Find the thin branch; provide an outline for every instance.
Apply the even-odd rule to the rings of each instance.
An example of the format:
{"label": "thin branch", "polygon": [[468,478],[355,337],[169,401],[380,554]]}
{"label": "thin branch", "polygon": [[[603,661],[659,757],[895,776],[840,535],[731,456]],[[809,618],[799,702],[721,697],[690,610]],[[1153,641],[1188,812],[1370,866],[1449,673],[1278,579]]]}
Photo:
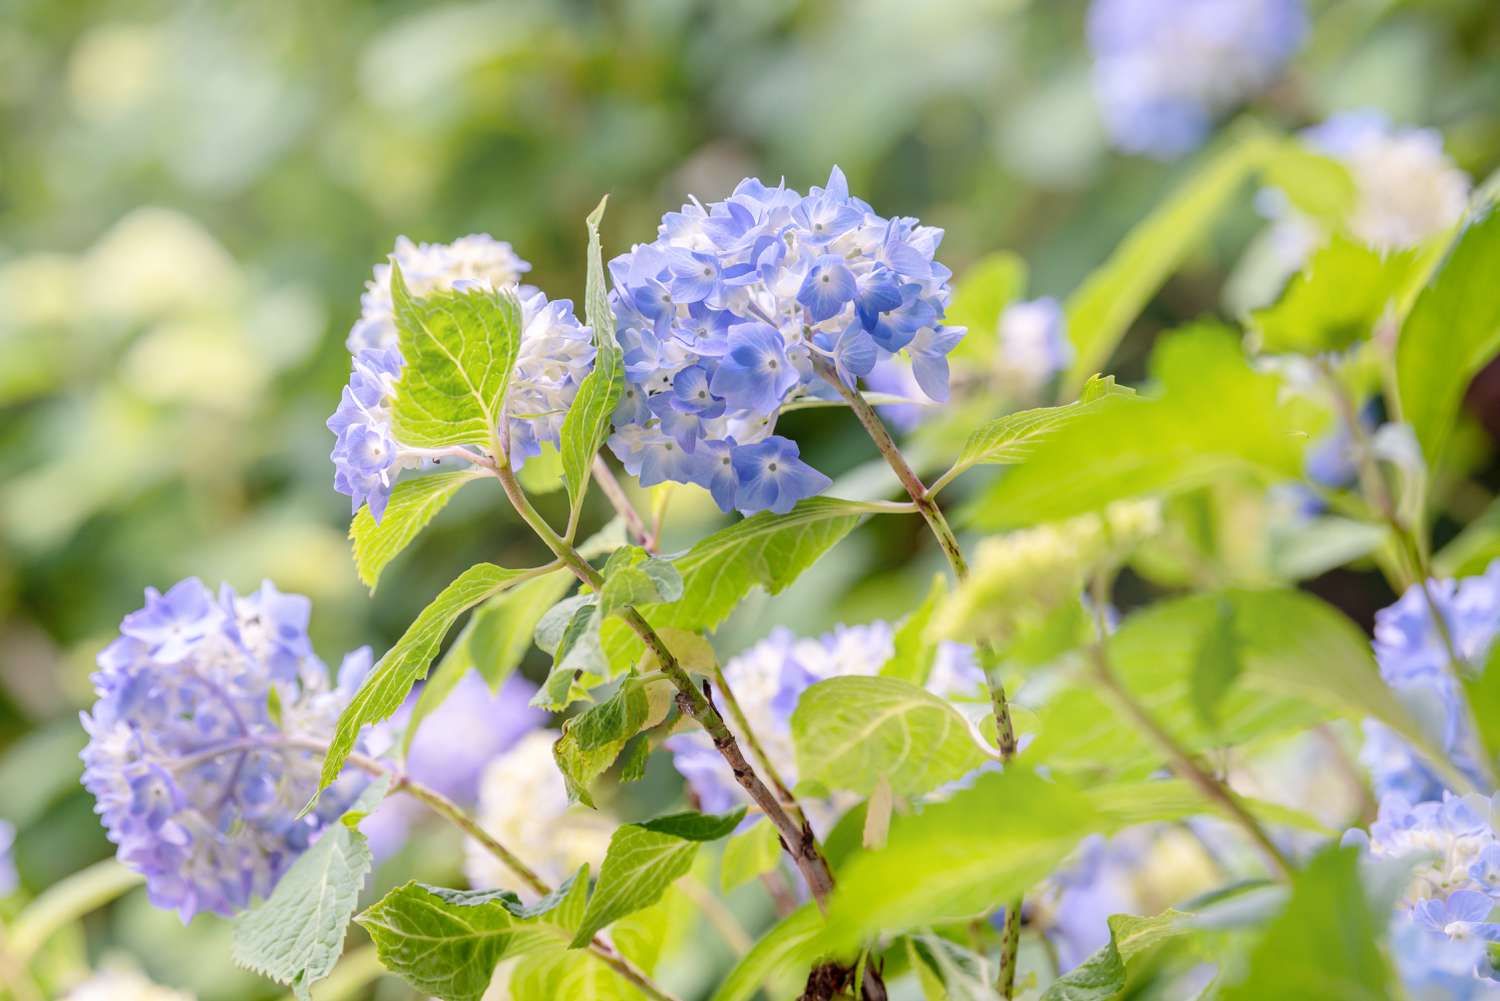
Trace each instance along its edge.
{"label": "thin branch", "polygon": [[629,531],[646,551],[656,553],[658,541],[647,528],[640,514],[630,500],[624,489],[602,456],[596,454],[591,467],[593,477],[612,506],[624,521]]}

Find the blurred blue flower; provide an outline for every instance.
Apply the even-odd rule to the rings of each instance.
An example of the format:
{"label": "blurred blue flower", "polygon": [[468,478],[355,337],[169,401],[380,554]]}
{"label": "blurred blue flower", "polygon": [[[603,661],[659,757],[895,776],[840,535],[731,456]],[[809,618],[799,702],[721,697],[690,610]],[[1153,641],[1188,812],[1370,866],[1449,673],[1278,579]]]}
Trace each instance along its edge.
{"label": "blurred blue flower", "polygon": [[849,193],[843,173],[835,167],[826,185],[803,196],[781,184],[772,188],[753,178],[742,181],[728,199],[705,207],[696,201],[664,216],[656,239],[610,261],[613,306],[628,380],[609,446],[633,476],[702,485],[724,511],[788,510],[797,500],[827,488],[828,479],[800,462],[795,444],[773,434],[783,404],[799,399],[837,397],[813,366],[818,358],[849,386],[871,375],[881,361],[905,350],[924,390],[934,399],[947,398],[947,355],[963,335],[963,329],[943,326],[950,272],[932,259],[943,233],[909,218],[885,219]]}
{"label": "blurred blue flower", "polygon": [[18,884],[18,877],[13,858],[13,849],[16,832],[14,826],[5,820],[0,820],[0,897],[6,896],[15,890]]}
{"label": "blurred blue flower", "polygon": [[335,685],[305,635],[310,609],[305,597],[281,594],[270,583],[243,597],[224,587],[216,597],[197,578],[188,578],[163,594],[148,588],[145,607],[123,618],[120,636],[101,653],[92,679],[99,699],[81,721],[90,738],[83,752],[84,780],[123,863],[144,875],[152,903],[177,910],[185,922],[201,910],[230,915],[269,893],[284,872],[321,831],[340,816],[369,780],[352,770],[322,794],[313,812],[296,816],[317,789],[323,752],[339,715],[371,667],[367,648],[346,656]]}
{"label": "blurred blue flower", "polygon": [[1095,88],[1107,129],[1115,145],[1127,152],[1171,160],[1202,144],[1218,118],[1272,85],[1304,40],[1306,20],[1301,0],[1094,0],[1088,16],[1088,36],[1094,59]]}

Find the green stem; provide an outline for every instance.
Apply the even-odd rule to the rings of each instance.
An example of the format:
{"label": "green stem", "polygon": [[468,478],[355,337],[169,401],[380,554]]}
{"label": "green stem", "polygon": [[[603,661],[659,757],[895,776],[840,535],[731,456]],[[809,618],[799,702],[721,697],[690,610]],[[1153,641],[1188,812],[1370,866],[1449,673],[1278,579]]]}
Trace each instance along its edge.
{"label": "green stem", "polygon": [[99,862],[52,885],[23,910],[11,929],[10,954],[14,961],[25,966],[37,950],[61,928],[111,902],[143,882],[143,877],[111,858]]}
{"label": "green stem", "polygon": [[[814,354],[813,366],[825,380],[832,384],[846,402],[894,473],[936,539],[956,580],[961,582],[968,578],[969,568],[955,535],[933,495],[911,467],[874,409],[859,391],[847,385],[824,359]],[[975,647],[985,675],[996,724],[996,742],[1003,763],[1008,763],[1015,757],[1017,746],[1013,720],[1004,686],[999,676],[997,655],[991,643],[980,641]],[[1007,920],[1002,939],[998,986],[1004,998],[1013,997],[1019,941],[1019,915],[1024,898],[1018,897],[1007,906]]]}

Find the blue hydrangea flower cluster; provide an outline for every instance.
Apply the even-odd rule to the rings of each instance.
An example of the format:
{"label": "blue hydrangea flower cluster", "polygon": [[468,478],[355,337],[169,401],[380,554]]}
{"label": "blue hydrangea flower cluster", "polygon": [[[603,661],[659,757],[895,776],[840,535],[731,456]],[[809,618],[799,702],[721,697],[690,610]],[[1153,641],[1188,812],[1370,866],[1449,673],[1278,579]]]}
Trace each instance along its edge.
{"label": "blue hydrangea flower cluster", "polygon": [[1202,143],[1219,117],[1269,87],[1301,45],[1307,29],[1302,0],[1095,0],[1088,15],[1088,36],[1094,59],[1095,89],[1112,142],[1123,151],[1165,159],[1180,157]]}
{"label": "blue hydrangea flower cluster", "polygon": [[18,886],[18,877],[12,854],[16,830],[8,821],[0,820],[0,898],[9,895]]}
{"label": "blue hydrangea flower cluster", "polygon": [[[510,288],[518,294],[522,307],[523,337],[506,399],[509,459],[516,468],[540,452],[543,441],[557,444],[564,415],[594,360],[592,329],[579,323],[568,300],[550,301],[537,289],[516,284],[529,266],[505,244],[484,235],[471,235],[449,244],[415,244],[403,237],[398,239],[393,255],[412,294],[419,297],[444,289]],[[379,522],[400,471],[463,457],[405,446],[392,436],[390,405],[404,363],[399,348],[390,290],[391,265],[378,264],[362,298],[362,313],[346,341],[353,356],[351,376],[342,393],[340,405],[326,423],[337,439],[331,457],[335,466],[335,489],[351,497],[353,511],[366,502]]]}
{"label": "blue hydrangea flower cluster", "polygon": [[216,596],[196,578],[188,578],[163,594],[148,588],[145,607],[124,617],[120,636],[101,653],[93,679],[98,701],[81,719],[90,739],[81,755],[85,765],[83,779],[123,863],[146,876],[149,897],[158,906],[177,910],[185,922],[204,910],[228,916],[269,893],[284,872],[328,824],[335,822],[369,780],[353,769],[324,793],[308,816],[296,816],[317,789],[323,751],[339,715],[371,667],[368,648],[346,656],[334,685],[324,664],[313,654],[307,632],[311,604],[304,597],[279,593],[269,582],[245,597],[225,587]]}
{"label": "blue hydrangea flower cluster", "polygon": [[[723,668],[725,679],[744,713],[746,720],[780,777],[795,786],[797,776],[790,720],[801,694],[814,683],[833,677],[876,674],[894,653],[894,629],[887,623],[878,621],[866,625],[840,626],[818,638],[799,639],[788,629],[777,627],[769,637],[728,661]],[[749,801],[725,761],[705,732],[696,730],[671,735],[663,744],[673,755],[676,768],[687,781],[703,812],[723,813]],[[984,692],[984,674],[975,662],[971,647],[945,642],[940,645],[927,684],[928,690],[951,700],[976,723],[990,711]],[[852,801],[836,800],[832,803],[804,802],[814,826],[826,829]],[[730,715],[725,720],[741,741],[745,739]]]}
{"label": "blue hydrangea flower cluster", "polygon": [[667,481],[702,485],[723,510],[786,512],[799,500],[827,489],[828,478],[802,461],[796,443],[773,433],[783,405],[801,399],[836,399],[837,393],[814,368],[815,357],[852,387],[883,359],[904,352],[922,392],[935,401],[948,399],[948,356],[965,331],[941,323],[949,298],[950,271],[933,259],[943,232],[910,218],[881,218],[863,201],[850,195],[843,173],[835,167],[825,187],[812,187],[808,194],[746,178],[726,200],[705,207],[696,201],[664,217],[656,241],[638,246],[611,261],[612,301],[628,379],[609,445],[630,474],[647,486]]}

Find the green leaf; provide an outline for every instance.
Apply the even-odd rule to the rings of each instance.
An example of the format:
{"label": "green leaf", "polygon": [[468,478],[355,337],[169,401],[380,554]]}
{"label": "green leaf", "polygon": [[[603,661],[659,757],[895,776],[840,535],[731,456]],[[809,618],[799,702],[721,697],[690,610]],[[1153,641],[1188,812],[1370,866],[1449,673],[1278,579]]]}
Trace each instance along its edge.
{"label": "green leaf", "polygon": [[1211,730],[1216,727],[1217,707],[1243,670],[1240,655],[1240,645],[1235,632],[1235,612],[1233,604],[1221,600],[1213,620],[1201,638],[1194,657],[1190,685],[1191,698],[1199,719],[1204,727]]}
{"label": "green leaf", "polygon": [[1118,914],[1107,919],[1111,940],[1077,967],[1052,983],[1044,994],[1041,1001],[1113,1001],[1125,995],[1130,964],[1139,957],[1186,933],[1187,929],[1182,922],[1186,915],[1174,910],[1169,910],[1150,918]]}
{"label": "green leaf", "polygon": [[564,778],[571,799],[594,806],[590,789],[593,781],[612,765],[627,742],[638,733],[647,720],[651,703],[643,685],[637,677],[628,677],[610,698],[586,710],[564,723],[562,735],[554,745],[554,758]]}
{"label": "green leaf", "polygon": [[1327,227],[1335,229],[1346,223],[1358,201],[1358,187],[1348,168],[1339,160],[1313,152],[1299,140],[1289,139],[1276,142],[1264,165],[1263,178],[1266,183],[1281,190],[1301,214],[1322,221]]}
{"label": "green leaf", "polygon": [[[1117,677],[1185,749],[1196,752],[1310,725],[1333,716],[1370,717],[1383,721],[1431,756],[1432,744],[1380,677],[1367,637],[1341,613],[1313,596],[1299,591],[1232,589],[1165,601],[1127,617],[1109,638],[1107,651]],[[1039,707],[1040,729],[1027,754],[1056,767],[1129,768],[1159,762],[1159,752],[1122,719],[1090,683],[1068,687]],[[1236,683],[1218,705],[1216,728],[1205,728],[1193,703],[1191,680],[1200,642],[1220,614],[1221,601],[1232,605],[1241,667]],[[1463,786],[1443,757],[1431,763]]]}
{"label": "green leaf", "polygon": [[707,816],[690,813],[661,818],[644,824],[623,825],[613,834],[584,918],[571,943],[572,948],[584,947],[597,932],[619,918],[656,903],[671,884],[690,870],[700,843],[727,835],[743,818],[745,810],[722,816]]}
{"label": "green leaf", "polygon": [[[1220,803],[1206,799],[1202,792],[1185,780],[1170,778],[1092,784],[1084,793],[1093,807],[1111,819],[1111,829],[1121,829],[1159,821],[1179,821],[1190,817],[1217,814],[1230,821],[1235,820]],[[1319,820],[1302,811],[1259,799],[1237,796],[1237,801],[1259,820],[1329,837],[1335,833]]]}
{"label": "green leaf", "polygon": [[[310,1001],[310,986],[330,974],[341,954],[346,931],[373,860],[365,838],[351,822],[330,825],[306,852],[297,859],[282,877],[267,900],[238,916],[234,921],[232,954],[235,962],[292,989],[300,1001]],[[381,779],[366,790],[347,816],[353,820],[371,810],[388,790],[389,780]]]}
{"label": "green leaf", "polygon": [[[785,516],[763,511],[703,538],[686,553],[672,561],[683,580],[683,597],[670,604],[641,610],[656,628],[672,627],[692,633],[717,628],[753,587],[760,585],[773,595],[781,591],[854,528],[868,509],[854,502],[824,496],[803,500]],[[613,620],[605,626],[605,645],[611,664],[630,664],[641,654],[642,644],[622,621]]]}
{"label": "green leaf", "polygon": [[628,745],[621,761],[619,780],[622,784],[641,781],[645,776],[652,749],[650,740],[642,736]]}
{"label": "green leaf", "polygon": [[1014,762],[1005,772],[981,774],[973,784],[944,801],[927,805],[920,814],[896,817],[885,849],[857,854],[841,869],[828,914],[829,945],[852,950],[874,934],[899,932],[950,921],[965,920],[988,912],[997,900],[1012,899],[1050,872],[1080,841],[1104,821],[1081,794],[1056,781],[1047,781]]}
{"label": "green leaf", "polygon": [[624,374],[622,357],[615,338],[613,313],[608,302],[598,229],[607,201],[607,195],[588,218],[588,259],[585,293],[585,315],[594,333],[596,352],[594,367],[581,383],[577,394],[564,419],[560,433],[562,468],[572,506],[575,511],[581,504],[594,458],[609,432],[610,420],[623,390]]}
{"label": "green leaf", "polygon": [[841,676],[819,681],[803,692],[791,719],[791,733],[795,743],[798,774],[802,783],[814,783],[826,789],[845,789],[868,796],[883,777],[897,796],[922,795],[961,777],[990,760],[963,716],[946,700],[910,682],[891,677]]}
{"label": "green leaf", "polygon": [[[712,996],[710,1001],[749,1001],[768,981],[780,984],[787,981],[801,986],[799,981],[806,979],[807,968],[824,950],[824,922],[816,904],[809,902],[782,920],[763,935],[723,980]],[[769,996],[796,996],[777,990]]]}
{"label": "green leaf", "polygon": [[1046,439],[1078,418],[1100,408],[1101,401],[1118,396],[1133,396],[1135,391],[1115,385],[1113,377],[1105,378],[1094,376],[1084,388],[1083,397],[1077,402],[1060,406],[1039,408],[1007,414],[980,427],[971,434],[953,465],[933,486],[934,492],[973,466],[983,464],[1017,464],[1026,461]]}
{"label": "green leaf", "polygon": [[512,973],[508,992],[503,996],[512,1001],[638,1001],[647,997],[591,952],[575,951],[536,953],[523,958]]}
{"label": "green leaf", "polygon": [[720,880],[722,888],[726,893],[766,873],[774,871],[779,864],[782,849],[779,834],[769,821],[759,820],[745,830],[732,836],[726,843],[720,865]]}
{"label": "green leaf", "polygon": [[421,993],[449,1001],[480,1001],[488,988],[496,965],[503,959],[566,942],[571,932],[568,911],[587,885],[586,870],[534,905],[525,905],[515,893],[502,890],[463,891],[410,882],[395,889],[355,919],[369,933],[382,964]]}
{"label": "green leaf", "polygon": [[600,594],[601,614],[608,616],[628,606],[674,602],[683,595],[683,580],[679,572],[669,561],[653,556],[640,547],[629,546],[615,550],[610,556],[603,570],[604,579]]}
{"label": "green leaf", "polygon": [[391,414],[393,435],[407,447],[436,448],[464,445],[492,447],[503,417],[505,396],[521,343],[521,305],[512,291],[476,288],[438,291],[419,299],[412,299],[397,264],[391,263],[391,292],[400,348],[405,364],[396,385]]}
{"label": "green leaf", "polygon": [[383,568],[401,552],[462,487],[484,474],[474,470],[438,473],[400,480],[393,490],[382,520],[377,524],[366,505],[353,518],[349,532],[359,579],[374,593]]}
{"label": "green leaf", "polygon": [[1460,679],[1481,739],[1481,743],[1491,763],[1500,760],[1500,643],[1492,643],[1482,669],[1478,672],[1464,671],[1460,673]]}
{"label": "green leaf", "polygon": [[531,495],[543,495],[562,488],[565,484],[562,458],[557,448],[549,440],[540,442],[540,453],[526,459],[520,470],[517,471],[517,478],[525,491]]}
{"label": "green leaf", "polygon": [[1314,252],[1302,271],[1291,279],[1277,302],[1251,314],[1251,325],[1258,334],[1262,350],[1275,353],[1296,352],[1310,354],[1342,350],[1371,336],[1391,302],[1400,298],[1402,281],[1411,270],[1416,255],[1409,253],[1383,253],[1343,236],[1336,236]]}
{"label": "green leaf", "polygon": [[445,635],[459,616],[477,604],[536,574],[534,570],[509,570],[483,562],[471,567],[452,582],[425,608],[397,642],[379,661],[339,718],[321,773],[319,793],[337,778],[363,727],[386,719],[396,712],[416,682],[424,677]]}
{"label": "green leaf", "polygon": [[531,700],[530,705],[558,712],[586,693],[589,686],[586,679],[602,679],[608,675],[608,665],[601,648],[601,612],[593,595],[576,604],[561,602],[546,614],[538,626],[538,643],[545,649],[553,644],[550,638],[555,618],[548,620],[556,610],[566,608],[571,612],[553,650],[553,665],[541,688]]}
{"label": "green leaf", "polygon": [[1091,404],[1090,408],[1047,437],[1022,465],[1011,467],[961,514],[978,527],[993,530],[1062,519],[1106,506],[1113,501],[1145,494],[1178,491],[1205,484],[1239,469],[1287,479],[1300,477],[1305,441],[1320,429],[1327,416],[1294,401],[1284,401],[1279,377],[1251,369],[1235,336],[1221,327],[1188,328],[1160,339],[1151,363],[1161,389],[1159,396],[1142,398],[1114,395]]}
{"label": "green leaf", "polygon": [[1067,332],[1074,348],[1074,359],[1064,384],[1069,390],[1081,386],[1090,375],[1103,368],[1130,325],[1205,234],[1269,152],[1266,138],[1254,133],[1217,150],[1175,192],[1127,235],[1107,261],[1088,277],[1066,301]]}
{"label": "green leaf", "polygon": [[1242,982],[1225,986],[1220,995],[1226,1001],[1274,998],[1295,1001],[1336,998],[1352,1001],[1378,1001],[1395,997],[1389,961],[1380,947],[1390,915],[1373,911],[1359,877],[1359,851],[1352,847],[1329,847],[1317,855],[1295,877],[1289,901],[1280,916],[1274,919],[1249,957],[1248,974]]}
{"label": "green leaf", "polygon": [[1016,254],[1006,250],[989,254],[972,264],[954,283],[952,299],[945,312],[944,321],[948,325],[965,327],[968,331],[949,358],[956,361],[963,361],[988,368],[993,361],[997,347],[999,322],[1005,308],[1023,294],[1027,279],[1027,264]]}
{"label": "green leaf", "polygon": [[1402,416],[1414,429],[1430,469],[1441,465],[1464,391],[1477,371],[1500,350],[1500,296],[1495,295],[1495,277],[1500,271],[1500,212],[1492,212],[1468,225],[1429,285],[1420,293],[1400,332],[1395,356]]}
{"label": "green leaf", "polygon": [[928,635],[928,627],[936,609],[946,597],[948,589],[946,575],[939,573],[934,575],[928,594],[922,603],[898,627],[893,638],[893,655],[880,669],[879,675],[906,681],[919,686],[926,685],[937,652],[937,642]]}

